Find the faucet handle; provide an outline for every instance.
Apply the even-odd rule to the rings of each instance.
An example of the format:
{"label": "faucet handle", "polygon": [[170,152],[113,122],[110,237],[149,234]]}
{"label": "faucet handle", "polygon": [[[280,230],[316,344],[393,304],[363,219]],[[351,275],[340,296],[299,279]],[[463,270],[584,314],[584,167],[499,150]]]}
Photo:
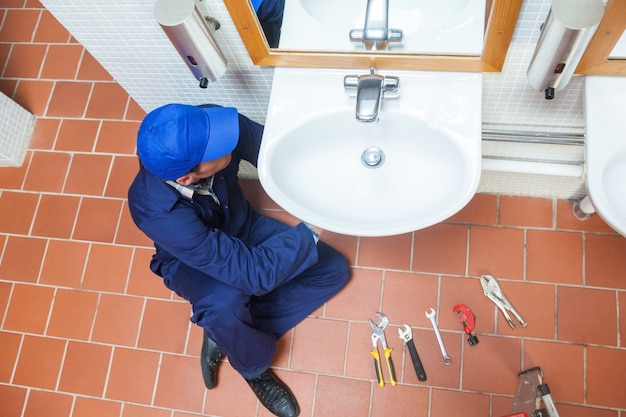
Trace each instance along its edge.
{"label": "faucet handle", "polygon": [[347,95],[351,97],[355,97],[357,95],[358,87],[358,75],[347,75],[345,76],[344,77],[344,89]]}
{"label": "faucet handle", "polygon": [[398,97],[399,93],[399,85],[400,81],[399,77],[395,76],[384,76],[383,85],[383,97],[388,98],[394,98]]}
{"label": "faucet handle", "polygon": [[403,38],[403,31],[400,29],[389,29],[388,32],[388,42],[402,42]]}

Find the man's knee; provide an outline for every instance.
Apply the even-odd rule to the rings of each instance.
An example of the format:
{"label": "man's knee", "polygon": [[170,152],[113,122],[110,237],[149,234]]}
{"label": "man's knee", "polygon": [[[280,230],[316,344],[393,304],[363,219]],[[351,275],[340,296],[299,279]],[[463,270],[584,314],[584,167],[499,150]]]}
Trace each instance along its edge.
{"label": "man's knee", "polygon": [[199,298],[192,304],[193,314],[191,321],[200,325],[206,329],[217,326],[231,327],[241,324],[239,323],[249,321],[249,316],[248,307],[249,299],[238,293],[232,292],[221,292],[217,293],[209,293]]}
{"label": "man's knee", "polygon": [[328,277],[333,279],[338,286],[342,286],[346,284],[350,276],[350,270],[348,262],[345,257],[333,248],[322,242],[318,243],[319,262],[323,265],[323,269]]}

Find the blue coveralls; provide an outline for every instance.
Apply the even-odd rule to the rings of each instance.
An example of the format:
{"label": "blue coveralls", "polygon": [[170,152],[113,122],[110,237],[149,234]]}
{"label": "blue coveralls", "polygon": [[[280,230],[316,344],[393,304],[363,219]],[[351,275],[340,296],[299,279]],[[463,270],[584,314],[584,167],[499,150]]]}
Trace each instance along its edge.
{"label": "blue coveralls", "polygon": [[171,186],[141,167],[129,190],[128,199],[130,212],[135,223],[154,242],[156,250],[150,265],[151,271],[162,277],[166,286],[191,303],[193,310],[191,321],[201,326],[229,358],[231,364],[245,379],[256,378],[267,370],[275,353],[276,340],[340,290],[348,280],[349,272],[346,260],[336,251],[321,241],[316,245],[309,229],[301,223],[293,227],[257,214],[245,199],[237,177],[239,164],[242,158],[256,166],[263,127],[239,114],[240,137],[229,165],[215,175],[213,188],[219,200],[219,204],[210,196],[194,194],[192,200],[183,196]]}

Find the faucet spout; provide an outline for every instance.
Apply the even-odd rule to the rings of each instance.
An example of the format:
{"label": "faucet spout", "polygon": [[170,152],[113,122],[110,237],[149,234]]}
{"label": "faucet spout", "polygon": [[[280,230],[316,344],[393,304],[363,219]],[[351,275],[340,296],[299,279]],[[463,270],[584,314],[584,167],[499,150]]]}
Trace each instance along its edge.
{"label": "faucet spout", "polygon": [[349,75],[344,77],[344,86],[346,93],[350,96],[356,96],[356,119],[361,122],[377,122],[382,102],[384,97],[393,98],[398,97],[399,83],[399,78],[394,76],[384,76],[376,73],[372,66],[369,74],[359,75]]}
{"label": "faucet spout", "polygon": [[389,0],[368,0],[367,5],[365,21],[363,32],[363,43],[366,49],[371,50],[383,50],[387,49],[388,37],[388,14]]}
{"label": "faucet spout", "polygon": [[403,30],[388,28],[388,20],[389,0],[368,0],[367,4],[364,29],[354,29],[350,31],[350,38],[352,42],[357,42],[362,43],[366,50],[387,50],[389,42],[401,42],[403,37]]}
{"label": "faucet spout", "polygon": [[362,122],[375,122],[378,118],[378,114],[383,96],[383,92],[384,76],[372,73],[370,74],[362,75],[358,77],[358,81],[356,101],[356,119]]}

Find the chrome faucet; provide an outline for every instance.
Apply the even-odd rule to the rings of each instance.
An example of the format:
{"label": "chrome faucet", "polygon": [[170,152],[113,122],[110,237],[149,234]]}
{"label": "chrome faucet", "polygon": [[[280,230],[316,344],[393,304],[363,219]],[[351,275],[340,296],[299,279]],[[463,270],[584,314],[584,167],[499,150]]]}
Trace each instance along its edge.
{"label": "chrome faucet", "polygon": [[399,84],[399,78],[394,76],[384,76],[379,74],[375,74],[375,69],[370,66],[370,73],[358,76],[356,75],[348,75],[344,77],[344,86],[346,93],[350,96],[356,96],[356,119],[361,122],[373,122],[377,121],[379,112],[383,98],[394,98],[398,96]]}
{"label": "chrome faucet", "polygon": [[363,29],[355,29],[351,30],[349,35],[352,42],[357,42],[362,43],[366,50],[388,50],[388,42],[401,42],[403,37],[403,30],[395,29],[389,29],[388,24],[388,16],[389,0],[368,0],[367,5],[364,27]]}

